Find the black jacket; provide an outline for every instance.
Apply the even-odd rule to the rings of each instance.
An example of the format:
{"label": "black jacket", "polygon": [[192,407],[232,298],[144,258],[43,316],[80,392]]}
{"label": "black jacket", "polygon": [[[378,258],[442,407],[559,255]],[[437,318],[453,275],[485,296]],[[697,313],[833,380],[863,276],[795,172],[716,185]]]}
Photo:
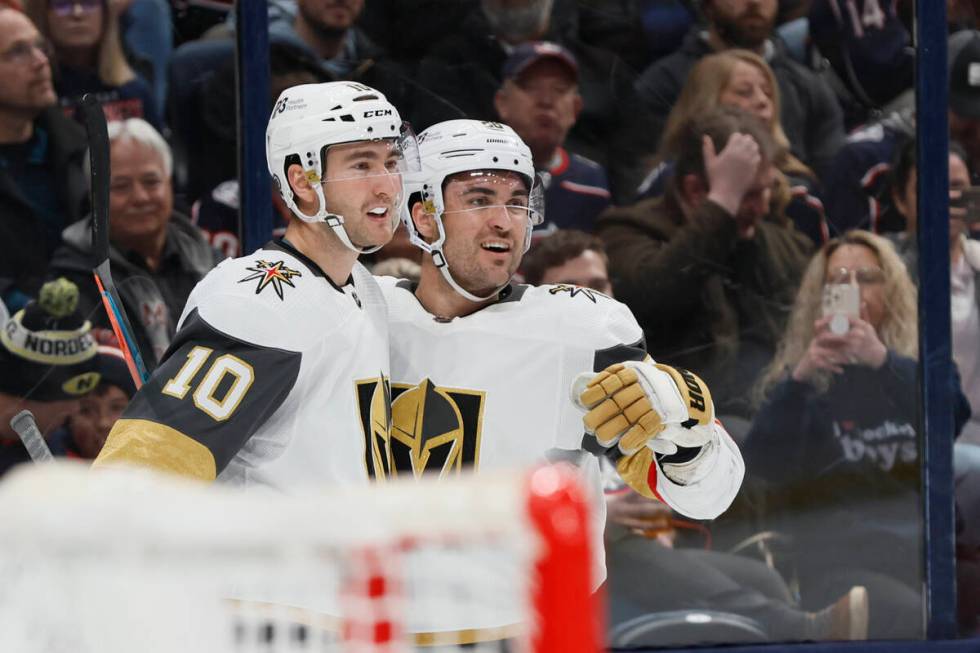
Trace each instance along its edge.
{"label": "black jacket", "polygon": [[[134,332],[134,336],[147,365],[151,370],[169,345],[187,298],[193,288],[219,261],[219,255],[208,243],[201,232],[187,218],[174,213],[167,227],[167,237],[159,271],[151,273],[135,254],[122,252],[114,245],[110,245],[110,259],[113,277]],[[65,276],[77,284],[80,292],[79,310],[97,326],[110,327],[92,276],[91,218],[73,224],[63,234],[64,244],[53,256],[50,269],[51,277]]]}
{"label": "black jacket", "polygon": [[[866,366],[846,365],[842,374],[834,376],[827,391],[822,393],[813,386],[788,377],[774,387],[755,418],[742,449],[748,474],[768,481],[772,489],[768,501],[770,516],[778,522],[778,527],[794,535],[800,556],[816,572],[850,564],[885,572],[914,586],[918,578],[919,521],[915,515],[920,503],[919,414],[917,396],[917,361],[889,351],[884,365],[877,370]],[[953,398],[954,432],[958,433],[971,411],[961,391],[959,377],[954,368],[949,380]],[[889,555],[880,556],[883,545],[888,547]]]}
{"label": "black jacket", "polygon": [[646,333],[647,349],[656,360],[689,369],[700,375],[711,389],[717,413],[748,417],[750,413],[745,391],[774,354],[813,244],[782,218],[769,217],[758,224],[754,238],[745,241],[737,240],[734,218],[718,205],[707,200],[686,220],[670,195],[604,211],[597,224],[597,232],[606,245],[615,295],[629,307]]}
{"label": "black jacket", "polygon": [[[39,290],[53,250],[49,250],[44,228],[40,219],[7,170],[0,165],[0,253],[0,295],[13,288],[33,297]],[[47,165],[56,189],[60,196],[66,226],[80,219],[85,213],[88,200],[88,184],[82,167],[87,145],[84,130],[75,122],[65,117],[60,108],[50,108],[39,116],[35,124],[44,129],[48,137]]]}
{"label": "black jacket", "polygon": [[[768,41],[766,58],[776,77],[781,95],[781,124],[790,142],[792,153],[822,176],[844,139],[843,116],[835,95],[823,79],[810,70],[791,59],[778,39]],[[658,122],[655,135],[658,141],[671,109],[679,96],[688,74],[701,57],[713,53],[705,32],[696,27],[687,36],[681,48],[676,52],[656,62],[646,69],[636,81],[636,90],[639,98],[653,113]]]}

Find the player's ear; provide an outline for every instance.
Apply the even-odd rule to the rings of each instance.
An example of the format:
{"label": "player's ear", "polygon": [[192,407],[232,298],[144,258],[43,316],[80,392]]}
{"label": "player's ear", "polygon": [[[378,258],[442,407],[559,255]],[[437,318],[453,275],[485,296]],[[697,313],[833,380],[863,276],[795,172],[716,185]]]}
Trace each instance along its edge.
{"label": "player's ear", "polygon": [[301,204],[315,204],[317,200],[315,192],[303,168],[300,164],[292,164],[287,169],[287,179],[290,187]]}
{"label": "player's ear", "polygon": [[435,216],[431,213],[426,212],[424,202],[420,201],[412,202],[411,215],[416,229],[425,240],[430,242],[435,240],[438,235],[438,229],[435,220]]}

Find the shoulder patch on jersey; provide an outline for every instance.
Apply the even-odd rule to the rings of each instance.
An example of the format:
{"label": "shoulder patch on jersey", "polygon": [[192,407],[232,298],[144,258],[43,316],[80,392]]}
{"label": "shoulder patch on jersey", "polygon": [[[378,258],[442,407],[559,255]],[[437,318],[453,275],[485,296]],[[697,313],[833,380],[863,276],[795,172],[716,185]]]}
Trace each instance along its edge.
{"label": "shoulder patch on jersey", "polygon": [[246,267],[250,274],[237,282],[242,283],[256,281],[255,294],[259,294],[266,288],[271,286],[280,300],[284,300],[284,286],[295,287],[292,278],[303,276],[301,272],[287,267],[283,260],[275,261],[260,260],[255,261],[253,265]]}
{"label": "shoulder patch on jersey", "polygon": [[558,284],[551,286],[548,290],[549,294],[556,295],[563,293],[567,293],[570,298],[581,296],[587,299],[593,303],[597,303],[597,297],[602,297],[607,299],[611,299],[608,295],[592,289],[570,284]]}

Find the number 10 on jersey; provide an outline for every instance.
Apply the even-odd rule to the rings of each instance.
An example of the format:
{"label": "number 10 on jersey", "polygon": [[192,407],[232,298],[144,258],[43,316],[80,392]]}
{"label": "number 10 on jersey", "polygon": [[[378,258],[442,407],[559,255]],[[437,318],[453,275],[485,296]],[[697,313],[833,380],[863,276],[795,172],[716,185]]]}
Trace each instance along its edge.
{"label": "number 10 on jersey", "polygon": [[[217,357],[211,364],[203,378],[199,381],[193,391],[192,398],[196,407],[217,421],[223,421],[229,418],[238,407],[254,381],[254,371],[251,365],[231,354],[224,354]],[[181,399],[185,398],[198,374],[214,353],[213,349],[201,346],[194,346],[187,355],[187,360],[176,375],[166,382],[161,392],[166,395]],[[220,399],[216,395],[227,375],[231,375],[231,384]]]}

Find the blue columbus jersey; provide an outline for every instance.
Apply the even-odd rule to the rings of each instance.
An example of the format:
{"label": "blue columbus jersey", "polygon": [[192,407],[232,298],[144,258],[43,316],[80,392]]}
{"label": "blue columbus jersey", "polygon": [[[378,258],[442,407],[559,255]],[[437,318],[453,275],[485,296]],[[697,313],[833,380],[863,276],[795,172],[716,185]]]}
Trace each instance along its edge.
{"label": "blue columbus jersey", "polygon": [[900,124],[892,121],[884,121],[868,125],[852,133],[836,156],[824,181],[825,194],[824,205],[832,236],[837,236],[851,229],[866,229],[878,233],[903,231],[905,220],[891,208],[890,187],[890,175],[891,163],[897,151],[908,136]]}
{"label": "blue columbus jersey", "polygon": [[610,204],[610,193],[605,171],[598,163],[577,154],[567,152],[564,148],[560,148],[556,163],[543,175],[546,179],[545,204],[545,224],[538,230],[569,229],[578,229],[589,233],[593,232],[598,215]]}

